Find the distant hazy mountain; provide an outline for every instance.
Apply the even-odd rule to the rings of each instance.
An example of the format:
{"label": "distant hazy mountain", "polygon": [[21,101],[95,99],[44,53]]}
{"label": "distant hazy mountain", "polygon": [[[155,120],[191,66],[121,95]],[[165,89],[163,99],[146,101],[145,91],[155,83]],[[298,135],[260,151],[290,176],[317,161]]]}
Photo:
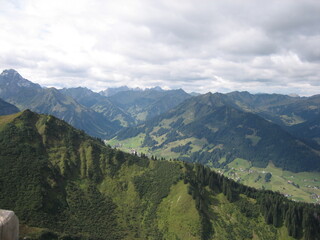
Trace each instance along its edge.
{"label": "distant hazy mountain", "polygon": [[0,100],[0,115],[7,115],[19,112],[20,110],[15,106],[2,100],[1,98]]}
{"label": "distant hazy mountain", "polygon": [[232,101],[243,110],[257,113],[265,118],[269,118],[276,122],[280,124],[294,124],[295,120],[290,118],[289,116],[285,119],[280,117],[280,113],[282,109],[289,104],[296,103],[301,98],[291,97],[287,95],[275,94],[251,94],[248,92],[233,92],[226,94],[231,101]]}
{"label": "distant hazy mountain", "polygon": [[39,84],[35,84],[28,80],[23,78],[19,73],[12,69],[8,70],[4,70],[0,75],[0,97],[6,101],[16,106],[21,109],[26,108],[26,102],[31,100],[34,96],[43,91],[43,90]]}
{"label": "distant hazy mountain", "polygon": [[165,90],[158,86],[155,87],[151,88],[148,88],[143,91],[145,91],[152,90],[161,92],[166,91],[168,90]]}
{"label": "distant hazy mountain", "polygon": [[175,90],[163,90],[157,87],[155,88],[147,89],[143,91],[128,91],[120,92],[110,97],[109,96],[110,101],[119,107],[127,112],[134,118],[138,121],[143,121],[151,118],[167,111],[176,106],[185,100],[191,97],[190,95],[185,92],[181,89]]}
{"label": "distant hazy mountain", "polygon": [[[288,104],[284,106],[277,111],[277,115],[281,115],[298,118],[302,122],[307,121],[311,121],[317,118],[319,119],[320,113],[320,95],[315,95],[310,97],[296,98],[297,100],[290,104]],[[295,124],[291,124],[289,125],[293,125]]]}
{"label": "distant hazy mountain", "polygon": [[247,92],[233,92],[226,94],[230,99],[241,108],[246,111],[254,112],[265,118],[270,120],[280,125],[290,126],[311,120],[316,117],[320,115],[320,95],[317,95],[309,97],[294,97],[286,95],[276,94],[256,94],[254,95]]}
{"label": "distant hazy mountain", "polygon": [[192,92],[188,93],[192,96],[198,96],[202,94],[195,92],[194,92]]}
{"label": "distant hazy mountain", "polygon": [[[132,89],[125,86],[124,87],[107,89],[104,93],[100,92],[99,94],[92,91],[86,88],[79,87],[77,88],[60,89],[61,92],[70,96],[83,105],[89,107],[95,111],[101,113],[111,121],[115,121],[120,125],[124,127],[135,125],[137,123],[151,118],[167,111],[191,96],[181,89],[175,90],[164,90],[160,87],[156,87],[143,90],[138,88]],[[109,98],[105,96],[109,94]]]}
{"label": "distant hazy mountain", "polygon": [[120,86],[122,87],[108,88],[104,90],[99,92],[100,95],[101,93],[101,95],[109,97],[114,95],[120,92],[127,91],[143,91],[142,89],[138,88],[130,88],[126,86]]}
{"label": "distant hazy mountain", "polygon": [[265,167],[271,161],[278,167],[295,172],[300,171],[309,171],[320,170],[320,156],[315,150],[287,132],[279,126],[270,122],[255,114],[241,110],[227,95],[217,93],[215,94],[208,93],[185,101],[170,111],[152,119],[134,128],[126,129],[117,134],[117,138],[120,140],[132,138],[139,135],[144,137],[143,146],[149,147],[154,151],[158,151],[160,155],[167,152],[177,153],[180,158],[188,161],[199,162],[216,166],[220,166],[222,162],[225,164],[236,158],[243,158],[252,162],[254,166]]}
{"label": "distant hazy mountain", "polygon": [[5,70],[0,76],[0,97],[12,104],[18,106],[21,110],[28,109],[41,113],[51,114],[67,122],[80,129],[84,130],[90,135],[104,138],[114,133],[120,129],[120,125],[112,123],[101,114],[96,112],[91,109],[84,106],[75,101],[72,97],[63,94],[54,88],[42,89],[39,84],[35,84],[23,78],[19,73],[14,70]]}
{"label": "distant hazy mountain", "polygon": [[79,103],[87,107],[91,107],[99,101],[106,98],[100,94],[93,91],[87,88],[81,87],[78,87],[74,88],[65,88],[58,90],[62,93],[66,95],[70,96],[74,99]]}
{"label": "distant hazy mountain", "polygon": [[156,86],[157,87],[143,89],[138,87],[134,88],[130,88],[126,86],[120,86],[122,87],[108,88],[104,90],[99,92],[99,94],[104,95],[102,96],[110,97],[120,92],[130,91],[141,92],[150,90],[159,91],[166,91],[161,88],[162,87]]}
{"label": "distant hazy mountain", "polygon": [[132,126],[136,124],[136,120],[130,114],[118,107],[109,100],[110,99],[104,98],[106,99],[102,99],[93,105],[91,108],[95,111],[102,114],[108,119],[114,122],[123,127],[125,127]]}
{"label": "distant hazy mountain", "polygon": [[130,116],[130,115],[114,104],[106,97],[98,93],[96,93],[89,89],[80,87],[75,88],[66,88],[59,90],[63,93],[70,96],[74,99],[79,103],[85,106],[90,108],[96,112],[103,114],[108,120],[120,126],[120,125],[126,127],[135,124],[135,119]]}

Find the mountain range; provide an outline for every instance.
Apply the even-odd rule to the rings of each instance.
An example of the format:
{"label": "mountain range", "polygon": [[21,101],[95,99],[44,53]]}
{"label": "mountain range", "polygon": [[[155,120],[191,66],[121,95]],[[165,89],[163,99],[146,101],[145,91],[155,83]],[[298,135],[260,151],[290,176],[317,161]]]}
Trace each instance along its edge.
{"label": "mountain range", "polygon": [[319,128],[320,120],[319,121],[320,113],[320,95],[316,95],[309,97],[292,97],[287,95],[273,94],[259,94],[253,95],[247,92],[233,92],[226,95],[243,110],[255,113],[270,121],[284,127],[289,132],[294,135],[307,141],[314,146],[320,143],[315,134],[312,134],[314,128]]}
{"label": "mountain range", "polygon": [[104,96],[109,97],[117,93],[124,91],[131,91],[129,90],[138,91],[143,91],[143,89],[139,88],[130,88],[126,86],[120,86],[122,87],[108,88],[104,90],[99,92],[99,94]]}
{"label": "mountain range", "polygon": [[[142,119],[148,118],[161,113],[171,108],[169,101],[174,101],[173,106],[181,102],[190,96],[182,90],[167,91],[157,88],[150,89],[143,91],[134,89],[127,92],[118,90],[118,93],[109,98],[105,96],[82,87],[66,89],[44,88],[24,78],[16,71],[12,69],[2,71],[0,78],[0,97],[7,102],[16,106],[21,110],[28,109],[41,113],[51,114],[71,124],[76,127],[85,131],[92,136],[103,138],[107,138],[113,135],[122,128],[134,125]],[[127,103],[128,97],[132,92],[140,92],[134,99],[131,105]]]}
{"label": "mountain range", "polygon": [[92,136],[103,137],[107,135],[114,134],[120,127],[112,123],[101,114],[98,113],[89,108],[83,106],[70,97],[61,93],[56,88],[43,88],[39,85],[31,82],[23,78],[20,74],[13,70],[5,70],[0,76],[0,97],[6,101],[17,106],[20,110],[29,109],[41,113],[51,114],[68,122],[74,126],[85,131]]}
{"label": "mountain range", "polygon": [[20,237],[35,240],[49,239],[56,240],[60,239],[79,240],[90,239],[94,240],[107,239],[192,239],[303,239],[308,240],[320,238],[320,210],[318,205],[298,203],[286,199],[283,195],[269,191],[256,190],[237,183],[199,164],[189,164],[177,161],[155,160],[148,159],[145,155],[128,154],[107,146],[100,140],[93,138],[52,116],[42,115],[26,110],[15,114],[0,117],[0,204],[1,208],[14,210],[20,220]]}
{"label": "mountain range", "polygon": [[147,89],[144,91],[123,91],[118,93],[114,95],[109,98],[112,102],[129,113],[139,122],[151,119],[156,116],[162,114],[181,103],[185,100],[191,97],[191,96],[181,89],[175,90],[167,90],[167,91],[156,89]]}
{"label": "mountain range", "polygon": [[[164,90],[159,87],[145,89],[124,87],[107,89],[98,93],[82,87],[60,89],[43,87],[24,78],[13,69],[1,72],[0,81],[0,208],[13,210],[21,220],[21,238],[38,240],[47,239],[57,240],[144,239],[303,239],[307,240],[320,239],[320,205],[303,203],[307,201],[320,203],[320,95],[304,97],[275,94],[252,94],[248,92],[189,94],[182,89]],[[299,202],[288,200],[295,194]]]}
{"label": "mountain range", "polygon": [[246,159],[252,162],[253,166],[260,167],[266,167],[270,161],[277,167],[295,172],[306,171],[320,171],[320,155],[316,150],[298,138],[292,135],[276,124],[269,121],[250,111],[245,111],[239,107],[239,103],[233,101],[226,95],[217,93],[213,94],[210,93],[189,99],[166,113],[133,128],[124,129],[117,134],[117,139],[122,140],[144,136],[141,147],[148,147],[155,152],[170,153],[179,158],[186,161],[198,162],[216,167],[225,165],[237,158],[241,158]]}
{"label": "mountain range", "polygon": [[251,94],[247,92],[232,92],[227,94],[215,93],[210,93],[193,97],[181,89],[173,90],[164,90],[158,87],[143,90],[138,88],[132,89],[127,87],[113,88],[97,93],[83,87],[58,89],[52,88],[44,88],[23,78],[19,73],[12,69],[3,71],[0,77],[0,97],[5,101],[16,106],[21,110],[28,109],[41,113],[51,114],[63,120],[95,137],[109,139],[114,136],[117,141],[134,141],[138,137],[140,145],[136,143],[136,147],[147,148],[153,153],[161,157],[174,157],[182,160],[202,163],[215,167],[223,167],[235,159],[242,158],[247,160],[257,167],[265,167],[271,162],[277,167],[295,172],[310,171],[319,171],[320,133],[320,95],[308,97],[291,96],[278,94]]}
{"label": "mountain range", "polygon": [[70,88],[66,89],[66,88],[60,90],[61,93],[71,97],[79,103],[84,106],[91,109],[96,112],[102,114],[105,118],[118,125],[124,127],[131,126],[135,123],[135,119],[133,118],[127,113],[113,103],[106,97],[92,91],[86,88],[79,87],[77,88]]}

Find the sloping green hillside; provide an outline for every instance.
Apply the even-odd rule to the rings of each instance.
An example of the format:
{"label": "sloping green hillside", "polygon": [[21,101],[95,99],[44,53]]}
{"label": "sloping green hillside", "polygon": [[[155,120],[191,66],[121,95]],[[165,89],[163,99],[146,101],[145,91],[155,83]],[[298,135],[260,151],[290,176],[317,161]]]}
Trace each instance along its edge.
{"label": "sloping green hillside", "polygon": [[36,239],[171,239],[290,239],[289,234],[295,238],[312,239],[319,239],[320,209],[313,205],[291,202],[281,195],[267,191],[260,191],[243,186],[200,165],[188,164],[177,161],[153,161],[144,156],[131,155],[106,146],[100,141],[90,137],[52,116],[40,115],[27,111],[15,115],[0,117],[0,208],[15,210],[22,224],[21,237]]}
{"label": "sloping green hillside", "polygon": [[309,171],[316,171],[320,170],[320,156],[319,152],[290,134],[277,125],[270,122],[255,114],[242,111],[223,94],[213,94],[209,93],[201,96],[189,99],[167,113],[159,116],[136,127],[123,130],[117,134],[115,141],[121,144],[125,141],[132,140],[140,136],[144,136],[143,143],[138,147],[147,147],[155,154],[163,157],[174,157],[185,161],[198,162],[216,167],[221,167],[220,160],[225,157],[225,165],[237,158],[243,158],[249,160],[256,167],[266,167],[271,160],[276,167],[294,172]]}

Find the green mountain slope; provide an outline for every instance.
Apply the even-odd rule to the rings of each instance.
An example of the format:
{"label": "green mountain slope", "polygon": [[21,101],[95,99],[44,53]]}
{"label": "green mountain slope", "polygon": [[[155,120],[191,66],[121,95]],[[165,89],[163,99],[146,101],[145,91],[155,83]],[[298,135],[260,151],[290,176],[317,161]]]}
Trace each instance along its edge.
{"label": "green mountain slope", "polygon": [[84,106],[75,101],[72,97],[63,94],[54,88],[43,89],[37,84],[35,84],[23,78],[14,70],[5,70],[0,76],[0,95],[4,100],[16,105],[21,109],[30,109],[40,113],[51,114],[70,123],[77,128],[85,130],[90,135],[102,138],[104,138],[114,133],[122,127],[117,123],[112,123],[105,117],[101,114],[96,112],[91,109]]}
{"label": "green mountain slope", "polygon": [[301,139],[307,143],[319,149],[320,145],[317,139],[320,138],[320,133],[316,130],[313,129],[320,124],[319,120],[320,118],[320,95],[316,95],[309,97],[293,97],[277,94],[256,94],[254,95],[247,92],[232,92],[225,95],[242,109],[242,110],[256,113],[264,118],[284,127],[288,131],[295,136]]}
{"label": "green mountain slope", "polygon": [[[277,114],[276,115],[280,117],[286,125],[294,125],[301,122],[312,120],[320,116],[320,95],[315,95],[310,97],[298,98],[298,101],[292,102],[294,103],[287,104],[282,107],[274,107],[273,111]],[[285,119],[287,115],[291,119],[295,118],[296,119],[301,119],[301,120],[291,123],[286,123]]]}
{"label": "green mountain slope", "polygon": [[19,109],[15,106],[2,100],[1,98],[0,100],[0,115],[7,115],[19,112]]}
{"label": "green mountain slope", "polygon": [[287,95],[275,94],[251,94],[248,92],[239,92],[237,91],[226,94],[226,97],[233,102],[240,108],[245,111],[256,113],[268,120],[283,126],[292,125],[299,123],[306,120],[297,111],[296,104],[304,101],[306,99],[303,97],[292,97]]}
{"label": "green mountain slope", "polygon": [[303,139],[315,148],[319,149],[320,151],[320,115],[316,117],[315,117],[311,120],[309,120],[299,124],[297,124],[288,128],[288,131],[294,135],[299,137],[299,138]]}
{"label": "green mountain slope", "polygon": [[[216,167],[222,167],[237,158],[243,158],[252,162],[253,166],[260,167],[266,167],[270,161],[277,167],[295,172],[308,171],[319,171],[320,167],[320,156],[318,152],[290,134],[277,125],[273,124],[259,116],[251,113],[242,111],[231,101],[225,95],[208,93],[204,95],[187,100],[169,112],[136,127],[123,130],[117,135],[116,140],[120,141],[142,137],[142,142],[140,147],[148,147],[157,155],[168,157],[177,157],[184,160],[194,162],[198,162]],[[222,164],[221,159],[226,159]]]}
{"label": "green mountain slope", "polygon": [[129,154],[107,147],[101,142],[86,135],[53,116],[39,115],[27,110],[21,113],[0,117],[0,208],[13,209],[21,221],[21,237],[36,239],[168,239],[289,239],[297,238],[308,239],[319,239],[320,209],[313,205],[292,202],[279,194],[268,191],[259,191],[244,186],[226,178],[200,165],[187,164],[175,161],[155,161]]}

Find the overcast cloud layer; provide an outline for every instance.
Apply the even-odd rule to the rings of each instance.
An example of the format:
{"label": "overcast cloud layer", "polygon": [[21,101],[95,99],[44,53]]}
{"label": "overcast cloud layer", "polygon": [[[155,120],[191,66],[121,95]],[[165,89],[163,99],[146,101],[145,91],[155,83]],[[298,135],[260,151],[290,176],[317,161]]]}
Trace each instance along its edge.
{"label": "overcast cloud layer", "polygon": [[44,86],[67,87],[84,86],[97,91],[110,87],[125,85],[132,87],[146,87],[159,86],[173,89],[177,88],[204,93],[209,91],[227,92],[237,90],[241,91],[245,90],[255,93],[259,92],[294,93],[309,95],[320,93],[320,0],[270,0],[266,1],[254,0],[185,0],[181,1],[171,0],[154,1],[150,0],[110,0],[106,1],[90,0],[0,0],[0,69],[13,68],[17,70],[26,78]]}

